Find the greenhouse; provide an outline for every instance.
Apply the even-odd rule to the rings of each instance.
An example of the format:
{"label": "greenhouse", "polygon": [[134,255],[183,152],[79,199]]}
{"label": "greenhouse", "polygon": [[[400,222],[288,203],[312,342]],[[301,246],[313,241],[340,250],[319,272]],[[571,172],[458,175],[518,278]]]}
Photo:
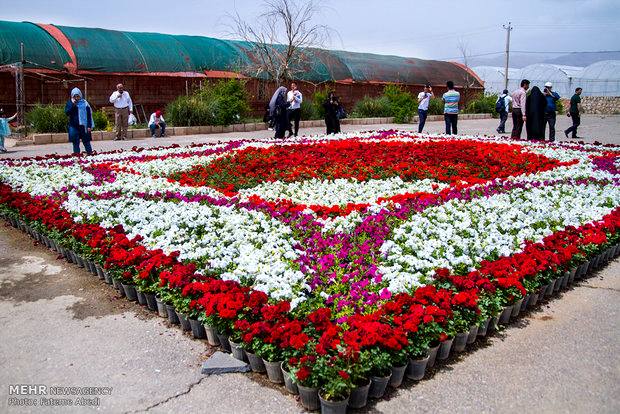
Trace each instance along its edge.
{"label": "greenhouse", "polygon": [[588,66],[581,71],[580,76],[575,85],[583,88],[583,94],[586,96],[620,96],[620,60],[608,60],[597,62]]}
{"label": "greenhouse", "polygon": [[[484,81],[485,92],[494,94],[501,93],[505,88],[505,67],[485,66],[478,66],[471,69]],[[510,68],[508,70],[509,77],[508,90],[511,92],[519,86],[520,69]]]}

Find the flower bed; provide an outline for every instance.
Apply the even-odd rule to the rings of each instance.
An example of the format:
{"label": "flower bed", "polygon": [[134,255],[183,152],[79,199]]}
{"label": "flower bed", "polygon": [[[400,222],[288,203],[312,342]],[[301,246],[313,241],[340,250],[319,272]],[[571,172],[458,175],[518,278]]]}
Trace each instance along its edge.
{"label": "flower bed", "polygon": [[346,135],[281,141],[239,141],[225,144],[180,146],[112,152],[88,157],[53,156],[3,161],[0,173],[0,210],[3,215],[73,261],[117,286],[129,299],[136,300],[213,344],[220,343],[241,358],[247,355],[254,370],[266,369],[272,381],[286,381],[288,390],[301,393],[306,408],[316,408],[318,389],[326,401],[347,400],[353,408],[365,401],[364,392],[379,398],[388,383],[398,387],[403,375],[420,380],[428,366],[457,352],[530,306],[611,259],[618,251],[620,219],[620,146],[539,143],[470,137],[419,136],[392,130]]}

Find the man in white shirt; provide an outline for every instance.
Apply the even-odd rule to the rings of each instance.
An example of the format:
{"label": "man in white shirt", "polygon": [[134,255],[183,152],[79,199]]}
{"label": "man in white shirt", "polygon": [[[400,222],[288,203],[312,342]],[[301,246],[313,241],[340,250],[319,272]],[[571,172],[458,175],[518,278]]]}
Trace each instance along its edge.
{"label": "man in white shirt", "polygon": [[418,110],[419,120],[418,133],[422,133],[426,120],[428,113],[428,111],[430,100],[433,96],[432,88],[430,84],[426,84],[423,91],[418,94]]}
{"label": "man in white shirt", "polygon": [[113,92],[109,99],[110,103],[114,105],[115,111],[115,118],[116,136],[115,140],[125,140],[127,136],[128,122],[129,116],[132,112],[133,108],[133,104],[130,96],[128,92],[124,90],[123,84],[119,83],[115,92]]}
{"label": "man in white shirt", "polygon": [[160,128],[160,137],[165,137],[165,132],[166,124],[161,111],[157,110],[156,112],[152,113],[150,117],[148,126],[151,132],[152,138],[156,138],[156,130]]}
{"label": "man in white shirt", "polygon": [[[290,104],[288,111],[289,122],[288,137],[293,135],[297,137],[299,129],[299,125],[301,116],[301,104],[303,100],[302,94],[297,88],[297,84],[292,81],[290,89],[287,94],[287,100]],[[294,123],[294,132],[293,127],[292,123]]]}

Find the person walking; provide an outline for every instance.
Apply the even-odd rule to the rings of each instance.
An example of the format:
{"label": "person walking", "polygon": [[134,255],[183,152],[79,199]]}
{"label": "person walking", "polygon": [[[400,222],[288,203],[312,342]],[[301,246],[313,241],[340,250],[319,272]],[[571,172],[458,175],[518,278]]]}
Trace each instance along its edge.
{"label": "person walking", "polygon": [[6,118],[4,116],[4,110],[0,108],[0,153],[6,153],[8,152],[5,146],[5,138],[11,134],[10,126],[9,123],[14,121],[18,117],[16,112],[12,117]]}
{"label": "person walking", "polygon": [[457,133],[457,127],[459,108],[460,94],[454,88],[454,84],[452,81],[448,81],[446,84],[448,91],[442,95],[442,99],[444,103],[444,115],[446,130],[446,135],[454,134],[455,136]]}
{"label": "person walking", "polygon": [[505,133],[505,126],[508,116],[512,99],[507,89],[505,89],[498,97],[496,104],[496,111],[498,112],[500,119],[500,123],[497,129],[497,133]]}
{"label": "person walking", "polygon": [[547,100],[538,87],[534,86],[526,99],[526,122],[527,140],[545,140],[546,117]]}
{"label": "person walking", "polygon": [[284,138],[286,132],[289,126],[288,113],[287,109],[291,105],[287,100],[287,90],[284,86],[280,86],[273,95],[270,101],[270,117],[274,120],[275,136],[276,139],[280,138],[280,139]]}
{"label": "person walking", "polygon": [[323,105],[325,113],[326,134],[335,134],[341,132],[340,124],[340,120],[338,115],[341,110],[339,101],[338,97],[333,94],[333,92],[329,92],[328,96]]}
{"label": "person walking", "polygon": [[512,112],[513,128],[511,132],[511,138],[521,139],[521,137],[523,126],[527,120],[526,109],[527,91],[530,85],[530,80],[524,79],[520,82],[520,87],[512,93]]}
{"label": "person walking", "polygon": [[572,126],[563,132],[567,139],[570,132],[573,139],[581,138],[577,136],[577,129],[580,124],[581,100],[582,87],[579,87],[575,89],[575,94],[571,98],[570,103],[570,107],[569,111],[567,115],[571,118],[572,122]]}
{"label": "person walking", "polygon": [[428,115],[428,111],[430,100],[433,96],[432,88],[430,84],[426,84],[423,91],[418,94],[418,114],[419,118],[418,133],[422,133]]}
{"label": "person walking", "polygon": [[545,84],[544,93],[547,103],[545,110],[545,124],[549,124],[549,141],[551,142],[555,141],[555,130],[557,107],[556,102],[560,99],[560,95],[556,92],[552,91],[552,82],[546,82]]}
{"label": "person walking", "polygon": [[148,126],[150,130],[152,138],[156,138],[156,130],[160,128],[160,136],[161,138],[165,137],[166,124],[161,111],[158,110],[152,113],[150,117]]}
{"label": "person walking", "polygon": [[[288,137],[293,136],[297,137],[298,135],[300,119],[301,119],[301,106],[303,99],[302,93],[297,89],[297,84],[293,81],[290,86],[291,88],[287,94],[287,100],[290,104],[288,109],[289,125],[288,131],[289,133]],[[294,131],[293,128],[293,122],[294,124]]]}
{"label": "person walking", "polygon": [[115,111],[115,120],[116,136],[115,140],[126,140],[127,135],[129,116],[133,111],[133,103],[129,93],[125,91],[122,83],[117,84],[117,90],[112,93],[109,99],[109,102],[114,105]]}
{"label": "person walking", "polygon": [[69,116],[68,133],[69,141],[73,144],[73,154],[80,154],[80,141],[82,142],[88,155],[92,155],[93,151],[91,145],[92,137],[91,132],[94,125],[94,121],[91,108],[87,101],[83,97],[81,90],[77,87],[72,89],[70,98],[67,102],[65,108],[65,113]]}

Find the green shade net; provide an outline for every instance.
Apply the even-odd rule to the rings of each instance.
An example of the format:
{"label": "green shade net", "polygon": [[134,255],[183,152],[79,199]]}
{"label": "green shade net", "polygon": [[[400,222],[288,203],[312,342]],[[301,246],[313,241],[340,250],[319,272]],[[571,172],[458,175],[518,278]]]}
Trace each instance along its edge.
{"label": "green shade net", "polygon": [[[44,30],[34,24],[16,22],[0,21],[0,65],[13,64],[21,61],[20,50],[20,43],[24,43],[24,50],[25,60],[30,61],[45,67],[55,69],[63,69],[65,64],[71,61],[69,56],[59,43]],[[32,67],[37,65],[30,65],[26,64],[25,67]]]}
{"label": "green shade net", "polygon": [[[258,57],[252,43],[240,41],[215,39],[210,37],[134,32],[125,32],[103,29],[56,26],[69,40],[75,53],[79,70],[107,73],[167,73],[218,71],[239,72],[252,77],[267,78],[267,74],[254,71]],[[309,48],[302,51],[303,59],[293,64],[296,79],[316,83],[349,80],[357,82],[390,82],[410,84],[424,84],[443,85],[448,79],[461,86],[468,77],[465,70],[448,62],[372,54]],[[53,61],[60,67],[68,60],[68,56],[56,41],[43,30],[30,23],[0,22],[0,56],[3,62],[17,61],[19,54],[19,39],[28,44],[28,59],[48,65]],[[285,46],[278,45],[279,50],[284,50]],[[475,87],[481,87],[476,81]]]}

